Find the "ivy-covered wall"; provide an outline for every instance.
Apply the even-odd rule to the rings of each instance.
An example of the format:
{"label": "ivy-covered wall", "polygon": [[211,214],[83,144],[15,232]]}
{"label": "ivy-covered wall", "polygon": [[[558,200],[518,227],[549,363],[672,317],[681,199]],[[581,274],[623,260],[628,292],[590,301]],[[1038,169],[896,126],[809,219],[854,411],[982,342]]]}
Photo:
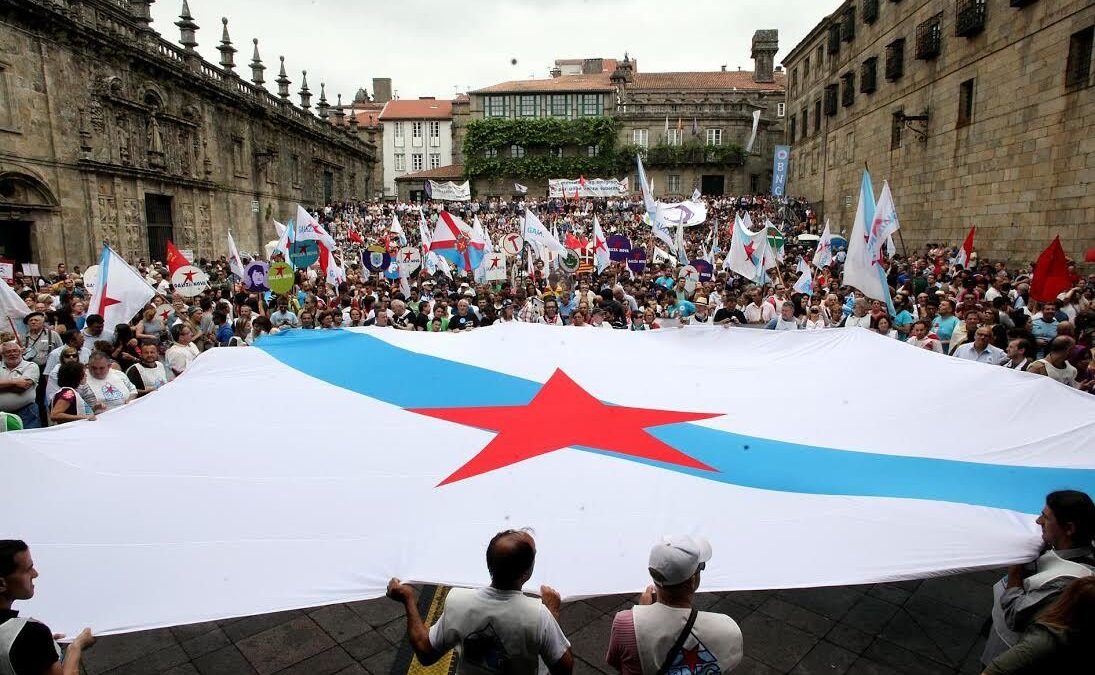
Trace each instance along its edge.
{"label": "ivy-covered wall", "polygon": [[[468,123],[463,145],[465,175],[470,178],[483,177],[546,178],[582,176],[611,176],[619,170],[619,154],[615,151],[620,122],[610,117],[585,117],[575,119],[547,118],[516,119],[498,118],[475,119]],[[551,153],[554,148],[579,149],[581,155],[556,157]],[[514,145],[521,146],[525,152],[525,157],[512,157],[510,148]],[[598,147],[598,155],[591,157],[584,154],[589,145]],[[487,152],[493,149],[497,152],[495,157],[488,157]]]}

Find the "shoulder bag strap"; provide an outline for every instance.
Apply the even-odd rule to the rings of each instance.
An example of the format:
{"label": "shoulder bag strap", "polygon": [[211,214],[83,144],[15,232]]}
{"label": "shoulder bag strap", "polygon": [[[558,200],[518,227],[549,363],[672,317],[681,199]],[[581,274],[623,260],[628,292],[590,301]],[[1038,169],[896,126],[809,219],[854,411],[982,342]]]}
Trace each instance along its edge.
{"label": "shoulder bag strap", "polygon": [[676,654],[682,649],[684,644],[691,632],[698,615],[698,610],[693,607],[685,625],[674,644],[667,654],[663,663],[657,672],[657,675],[665,675],[671,667]]}

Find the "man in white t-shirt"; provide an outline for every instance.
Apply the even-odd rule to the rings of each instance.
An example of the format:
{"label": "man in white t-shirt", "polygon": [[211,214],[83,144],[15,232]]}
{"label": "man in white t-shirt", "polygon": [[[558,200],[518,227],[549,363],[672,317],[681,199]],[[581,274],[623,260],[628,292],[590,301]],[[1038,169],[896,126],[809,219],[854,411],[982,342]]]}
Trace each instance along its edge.
{"label": "man in white t-shirt", "polygon": [[735,668],[743,659],[743,639],[741,630],[732,618],[724,614],[699,611],[693,607],[694,596],[699,586],[701,573],[712,554],[710,544],[701,537],[677,536],[665,538],[650,550],[648,569],[654,583],[640,597],[639,605],[616,614],[613,621],[606,661],[623,675],[654,675],[664,668],[666,675],[684,675],[703,672],[725,673]]}
{"label": "man in white t-shirt", "polygon": [[181,375],[191,363],[200,353],[197,346],[193,341],[195,337],[191,328],[184,324],[178,324],[172,327],[172,335],[175,341],[167,350],[165,356],[168,365],[175,376]]}
{"label": "man in white t-shirt", "polygon": [[486,558],[492,585],[479,589],[452,588],[446,598],[444,610],[432,628],[427,629],[418,611],[414,588],[393,578],[388,585],[388,597],[404,604],[409,642],[420,662],[426,667],[440,660],[449,650],[456,648],[460,654],[457,675],[536,675],[542,659],[551,675],[569,675],[573,669],[573,658],[569,643],[558,623],[560,596],[548,586],[541,586],[542,601],[524,595],[521,590],[532,574],[535,561],[535,543],[529,532],[510,530],[495,535],[488,546]]}
{"label": "man in white t-shirt", "polygon": [[137,397],[137,391],[133,384],[119,371],[111,368],[109,356],[101,352],[93,352],[88,363],[86,383],[87,387],[94,396],[95,401],[88,401],[89,404],[101,403],[105,409],[119,408]]}
{"label": "man in white t-shirt", "polygon": [[163,386],[169,380],[167,370],[159,359],[158,347],[155,341],[151,339],[145,339],[142,343],[140,349],[141,361],[130,366],[126,371],[126,375],[136,390],[138,397],[143,396]]}

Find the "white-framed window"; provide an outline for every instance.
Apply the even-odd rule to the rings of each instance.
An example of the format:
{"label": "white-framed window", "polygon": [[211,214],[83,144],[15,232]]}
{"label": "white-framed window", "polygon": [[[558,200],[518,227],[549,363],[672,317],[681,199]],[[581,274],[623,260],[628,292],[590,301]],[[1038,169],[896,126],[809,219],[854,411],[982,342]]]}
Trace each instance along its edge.
{"label": "white-framed window", "polygon": [[667,189],[670,194],[679,194],[681,191],[681,175],[672,174],[667,176]]}
{"label": "white-framed window", "polygon": [[421,147],[423,138],[423,123],[420,121],[411,122],[412,134],[412,145]]}
{"label": "white-framed window", "polygon": [[599,156],[600,149],[598,145],[587,146],[587,157],[595,157]]}
{"label": "white-framed window", "polygon": [[423,170],[423,155],[420,153],[414,153],[411,157],[411,168],[412,172],[417,172]]}
{"label": "white-framed window", "polygon": [[676,128],[670,128],[666,139],[666,143],[671,146],[678,146],[682,145],[683,139],[683,130]]}
{"label": "white-framed window", "polygon": [[505,117],[505,96],[487,96],[485,104],[485,116],[490,117]]}
{"label": "white-framed window", "polygon": [[428,124],[429,144],[434,147],[438,147],[440,144],[440,133],[441,123],[438,121],[430,121]]}
{"label": "white-framed window", "polygon": [[394,171],[401,172],[406,170],[406,154],[396,154],[394,157]]}
{"label": "white-framed window", "polygon": [[632,132],[632,144],[642,147],[648,147],[648,129],[634,129]]}
{"label": "white-framed window", "polygon": [[537,114],[537,96],[533,95],[521,95],[519,98],[519,116],[524,117],[535,117]]}
{"label": "white-framed window", "polygon": [[516,158],[520,158],[525,156],[525,149],[522,145],[513,144],[510,148],[511,157]]}
{"label": "white-framed window", "polygon": [[393,123],[393,133],[394,141],[396,146],[404,146],[405,139],[403,122],[398,121]]}
{"label": "white-framed window", "polygon": [[716,129],[706,129],[706,144],[709,146],[718,146],[722,144],[722,129]]}
{"label": "white-framed window", "polygon": [[429,156],[429,169],[438,169],[441,165],[441,157],[440,153],[431,153]]}
{"label": "white-framed window", "polygon": [[487,158],[498,158],[498,149],[493,147],[485,150],[484,155]]}
{"label": "white-framed window", "polygon": [[559,94],[550,96],[550,115],[557,117],[569,117],[569,109],[567,103],[567,95],[563,94]]}
{"label": "white-framed window", "polygon": [[603,114],[603,102],[601,94],[583,94],[581,97],[581,114],[584,116],[599,116]]}
{"label": "white-framed window", "polygon": [[551,156],[555,158],[563,158],[563,147],[551,147]]}
{"label": "white-framed window", "polygon": [[776,104],[776,111],[777,117],[781,118],[785,116],[786,104],[782,102]]}

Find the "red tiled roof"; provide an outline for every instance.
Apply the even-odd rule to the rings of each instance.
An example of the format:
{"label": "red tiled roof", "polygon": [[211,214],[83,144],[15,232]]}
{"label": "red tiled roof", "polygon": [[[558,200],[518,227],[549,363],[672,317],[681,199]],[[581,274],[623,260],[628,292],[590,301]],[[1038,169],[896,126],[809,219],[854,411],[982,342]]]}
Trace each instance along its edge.
{"label": "red tiled roof", "polygon": [[601,74],[562,76],[556,78],[520,80],[500,83],[476,90],[470,93],[482,94],[487,93],[551,92],[580,92],[584,91],[603,92],[613,91],[609,73],[599,73]]}
{"label": "red tiled roof", "polygon": [[397,120],[440,119],[452,119],[452,101],[444,99],[393,99],[387,103],[379,117],[380,121]]}
{"label": "red tiled roof", "polygon": [[443,179],[448,180],[459,179],[463,178],[464,165],[452,164],[432,169],[406,174],[396,177],[395,181],[408,180]]}
{"label": "red tiled roof", "polygon": [[380,112],[377,110],[356,110],[351,113],[349,112],[346,114],[353,114],[356,116],[359,126],[370,126],[368,127],[378,126],[378,119]]}
{"label": "red tiled roof", "polygon": [[635,74],[632,82],[628,85],[628,89],[643,90],[704,90],[731,89],[761,91],[779,91],[785,89],[785,73],[774,73],[774,82],[758,83],[753,81],[753,73],[749,71],[701,71],[694,72],[640,73]]}

